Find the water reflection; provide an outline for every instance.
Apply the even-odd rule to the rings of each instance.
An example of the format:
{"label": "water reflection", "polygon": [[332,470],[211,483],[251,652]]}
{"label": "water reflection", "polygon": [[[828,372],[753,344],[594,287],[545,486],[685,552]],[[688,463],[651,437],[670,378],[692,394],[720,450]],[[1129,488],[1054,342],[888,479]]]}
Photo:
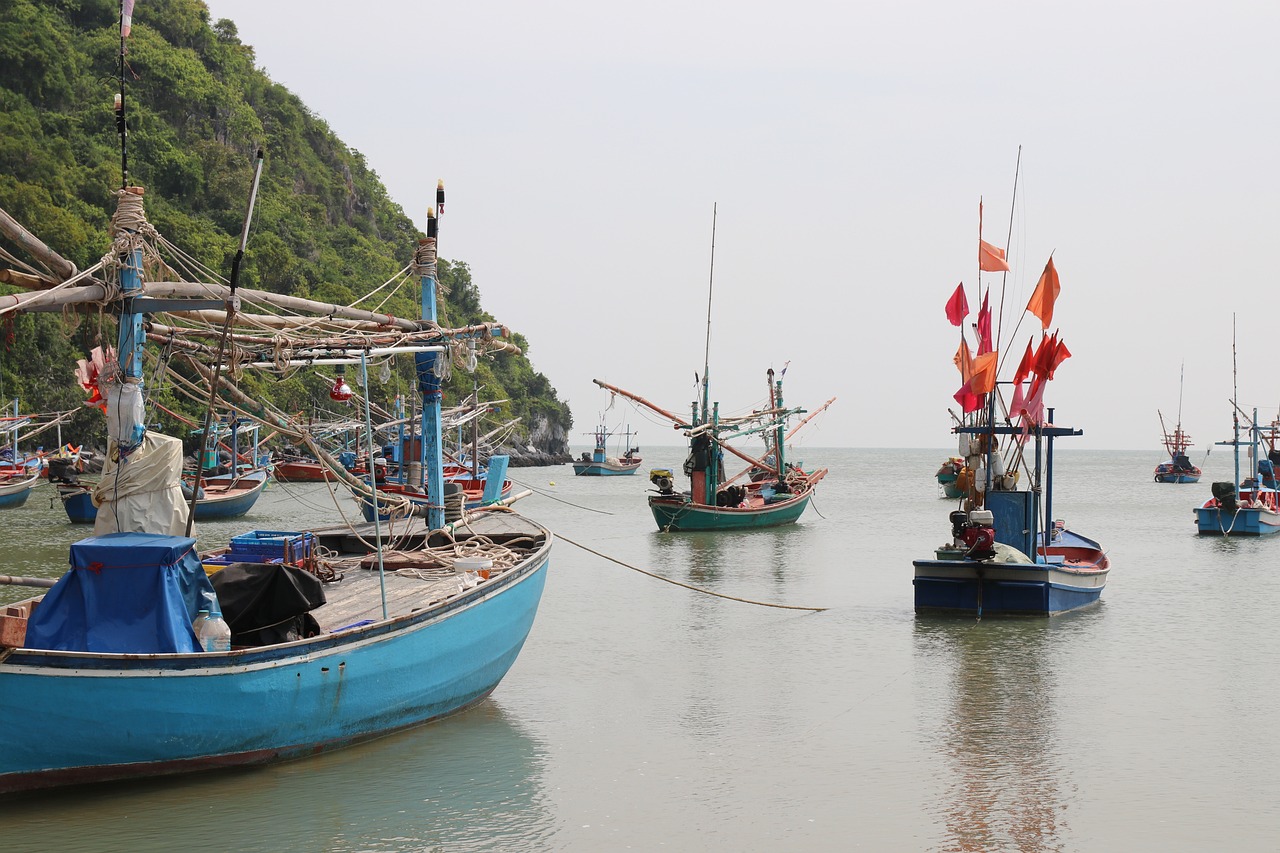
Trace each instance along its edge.
{"label": "water reflection", "polygon": [[546,846],[554,827],[541,782],[547,763],[545,748],[511,720],[492,698],[462,714],[365,745],[314,758],[263,768],[27,795],[10,800],[0,830],[23,839],[25,849],[81,849],[86,844],[99,851],[169,850],[186,848],[249,851],[359,851],[535,849]]}
{"label": "water reflection", "polygon": [[933,806],[944,831],[943,850],[956,852],[1014,848],[1023,851],[1062,850],[1066,804],[1061,786],[1068,775],[1062,763],[1064,752],[1057,731],[1055,692],[1056,681],[1050,646],[1056,632],[1059,640],[1070,631],[1071,616],[1056,620],[979,621],[938,617],[918,617],[914,629],[915,656],[921,666],[944,667],[950,680],[950,705],[939,715],[933,707],[923,725],[951,768],[944,781],[945,796]]}

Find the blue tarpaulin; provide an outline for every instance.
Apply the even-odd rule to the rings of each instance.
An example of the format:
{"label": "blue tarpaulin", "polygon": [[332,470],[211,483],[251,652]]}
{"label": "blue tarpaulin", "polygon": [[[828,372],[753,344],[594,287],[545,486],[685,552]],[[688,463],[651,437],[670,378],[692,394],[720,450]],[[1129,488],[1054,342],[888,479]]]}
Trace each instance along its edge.
{"label": "blue tarpaulin", "polygon": [[201,650],[191,623],[199,609],[208,606],[202,593],[214,591],[194,550],[195,539],[144,533],[114,533],[81,540],[71,546],[71,570],[46,594],[28,624],[25,647],[36,649],[122,653],[187,653]]}

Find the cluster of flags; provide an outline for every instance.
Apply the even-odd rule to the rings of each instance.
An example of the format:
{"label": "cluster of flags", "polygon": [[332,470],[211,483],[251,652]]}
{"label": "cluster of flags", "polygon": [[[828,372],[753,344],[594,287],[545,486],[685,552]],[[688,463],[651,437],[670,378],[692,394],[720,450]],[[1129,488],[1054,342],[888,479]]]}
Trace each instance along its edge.
{"label": "cluster of flags", "polygon": [[[1009,410],[1011,417],[1020,417],[1024,426],[1041,423],[1043,419],[1043,393],[1058,367],[1071,353],[1055,331],[1051,336],[1047,331],[1052,322],[1054,306],[1060,291],[1059,276],[1050,257],[1025,310],[1042,321],[1042,336],[1037,346],[1030,339],[1013,379],[1014,391]],[[977,352],[973,354],[964,333],[953,361],[962,375],[962,386],[953,396],[966,414],[984,407],[986,396],[995,390],[998,353],[993,341],[988,291],[984,291],[976,322]],[[979,266],[982,271],[1009,271],[1004,250],[979,240]],[[945,304],[946,317],[952,325],[961,327],[970,310],[962,282]]]}

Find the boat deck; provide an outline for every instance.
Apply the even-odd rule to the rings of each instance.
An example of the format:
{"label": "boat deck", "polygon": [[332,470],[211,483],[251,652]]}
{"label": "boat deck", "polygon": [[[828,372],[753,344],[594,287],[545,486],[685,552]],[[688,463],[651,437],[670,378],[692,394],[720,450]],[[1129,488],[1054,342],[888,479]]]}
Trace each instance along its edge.
{"label": "boat deck", "polygon": [[[387,616],[392,618],[424,608],[464,591],[453,565],[454,559],[487,558],[494,561],[489,578],[479,580],[481,585],[497,581],[509,569],[543,546],[549,533],[521,515],[505,512],[487,512],[478,514],[455,532],[453,540],[437,531],[428,544],[426,519],[412,518],[392,524],[382,523],[383,551],[383,581],[386,591]],[[363,621],[383,619],[377,556],[370,551],[376,537],[373,523],[354,524],[312,529],[318,540],[323,565],[338,574],[342,579],[325,584],[326,604],[312,612],[326,633]]]}

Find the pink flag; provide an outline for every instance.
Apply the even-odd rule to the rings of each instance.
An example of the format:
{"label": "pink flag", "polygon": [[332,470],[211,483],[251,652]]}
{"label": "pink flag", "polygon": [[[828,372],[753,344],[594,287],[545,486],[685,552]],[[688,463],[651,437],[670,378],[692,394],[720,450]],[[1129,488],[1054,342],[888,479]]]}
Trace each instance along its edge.
{"label": "pink flag", "polygon": [[977,355],[981,356],[992,351],[993,347],[991,321],[991,313],[988,302],[989,290],[983,294],[982,304],[979,310],[977,322],[978,344]]}
{"label": "pink flag", "polygon": [[946,315],[951,324],[955,326],[961,326],[969,311],[967,300],[962,283],[957,286],[955,291],[946,304]]}
{"label": "pink flag", "polygon": [[130,35],[131,29],[132,16],[135,0],[123,0],[121,16],[121,37],[126,38]]}

